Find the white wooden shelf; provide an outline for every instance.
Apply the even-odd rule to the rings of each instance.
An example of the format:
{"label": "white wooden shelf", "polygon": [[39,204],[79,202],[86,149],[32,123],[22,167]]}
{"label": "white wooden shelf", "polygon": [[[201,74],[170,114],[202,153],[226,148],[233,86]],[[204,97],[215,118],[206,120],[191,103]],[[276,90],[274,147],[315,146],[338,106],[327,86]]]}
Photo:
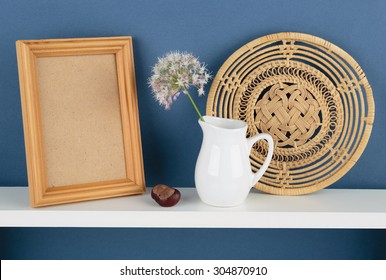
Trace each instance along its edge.
{"label": "white wooden shelf", "polygon": [[0,187],[0,227],[118,227],[131,228],[135,227],[148,228],[288,228],[371,228],[375,229],[386,228],[386,190],[354,190],[332,189],[323,190],[309,195],[293,197],[276,196],[265,194],[252,190],[244,204],[238,207],[226,208],[219,208],[206,205],[200,201],[194,188],[180,188],[182,195],[181,201],[176,206],[169,208],[163,208],[157,205],[150,197],[149,191],[143,195],[115,198],[32,209],[29,205],[28,189],[24,187]]}

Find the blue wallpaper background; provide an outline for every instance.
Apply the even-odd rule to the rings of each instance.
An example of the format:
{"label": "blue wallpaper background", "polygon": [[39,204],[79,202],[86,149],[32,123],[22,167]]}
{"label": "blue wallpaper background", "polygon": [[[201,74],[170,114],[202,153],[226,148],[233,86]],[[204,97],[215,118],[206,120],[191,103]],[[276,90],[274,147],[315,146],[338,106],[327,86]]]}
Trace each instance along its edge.
{"label": "blue wallpaper background", "polygon": [[[15,46],[15,41],[19,39],[35,39],[132,35],[133,39],[139,108],[146,180],[148,188],[160,182],[179,187],[194,186],[194,166],[201,142],[201,131],[196,122],[197,118],[187,99],[181,96],[169,111],[165,111],[155,103],[146,82],[151,69],[158,57],[171,50],[184,50],[192,52],[208,64],[208,68],[215,74],[227,57],[244,44],[263,35],[285,31],[295,31],[316,35],[334,43],[352,55],[362,67],[373,89],[376,108],[375,124],[368,146],[357,164],[331,188],[386,188],[386,147],[384,141],[386,134],[386,118],[384,89],[386,53],[385,49],[386,37],[386,2],[381,0],[368,1],[352,0],[319,0],[311,1],[301,0],[287,1],[283,0],[261,1],[194,0],[134,1],[114,0],[54,1],[0,0],[0,186],[16,186],[27,185],[27,178]],[[296,230],[186,229],[4,229],[0,230],[0,258],[119,258],[124,259],[147,258],[288,258],[386,258],[386,253],[377,247],[383,244],[386,248],[386,236],[383,230]],[[194,97],[201,111],[205,111],[206,97]],[[160,238],[166,243],[154,242]]]}

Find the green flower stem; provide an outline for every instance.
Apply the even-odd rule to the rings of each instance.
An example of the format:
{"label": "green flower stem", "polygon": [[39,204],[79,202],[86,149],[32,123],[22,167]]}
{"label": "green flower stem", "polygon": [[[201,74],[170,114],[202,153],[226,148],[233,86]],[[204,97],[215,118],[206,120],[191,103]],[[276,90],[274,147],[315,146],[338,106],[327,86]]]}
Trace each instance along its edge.
{"label": "green flower stem", "polygon": [[196,111],[199,116],[200,120],[203,122],[205,122],[195,103],[191,96],[185,87],[182,88],[184,93],[187,95]]}

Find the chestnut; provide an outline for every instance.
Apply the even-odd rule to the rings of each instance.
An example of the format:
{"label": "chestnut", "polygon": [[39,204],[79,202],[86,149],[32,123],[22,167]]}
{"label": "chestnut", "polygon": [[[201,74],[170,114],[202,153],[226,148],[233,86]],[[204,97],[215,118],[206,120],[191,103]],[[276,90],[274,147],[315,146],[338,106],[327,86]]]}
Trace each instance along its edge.
{"label": "chestnut", "polygon": [[180,191],[176,189],[163,184],[158,184],[152,189],[151,196],[160,206],[165,207],[170,207],[175,205],[179,202],[181,195]]}

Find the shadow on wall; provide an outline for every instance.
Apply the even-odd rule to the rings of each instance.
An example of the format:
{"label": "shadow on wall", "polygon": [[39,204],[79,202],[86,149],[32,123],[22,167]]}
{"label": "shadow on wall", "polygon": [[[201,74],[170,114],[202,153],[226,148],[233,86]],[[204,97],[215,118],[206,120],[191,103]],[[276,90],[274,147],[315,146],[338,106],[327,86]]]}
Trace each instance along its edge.
{"label": "shadow on wall", "polygon": [[0,259],[7,259],[289,259],[386,259],[386,230],[328,230],[312,229],[308,230],[288,229],[281,230],[267,229],[91,229],[57,228],[1,228],[0,233]]}

